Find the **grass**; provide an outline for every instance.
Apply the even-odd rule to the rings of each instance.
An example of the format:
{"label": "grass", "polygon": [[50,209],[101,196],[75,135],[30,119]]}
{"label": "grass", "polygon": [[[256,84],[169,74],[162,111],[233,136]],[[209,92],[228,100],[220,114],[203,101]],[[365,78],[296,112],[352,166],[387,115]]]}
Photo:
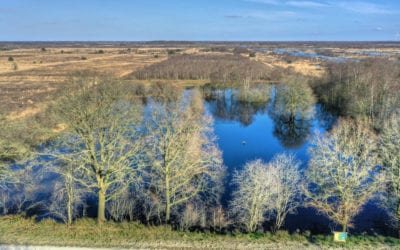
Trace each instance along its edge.
{"label": "grass", "polygon": [[332,243],[332,236],[312,236],[304,234],[290,234],[285,231],[280,231],[274,235],[269,233],[237,234],[230,234],[224,235],[209,233],[174,231],[168,226],[146,226],[138,222],[124,222],[120,223],[108,222],[100,226],[92,219],[79,219],[69,227],[51,220],[36,222],[35,218],[27,219],[20,216],[5,216],[0,218],[0,244],[27,245],[98,247],[139,248],[161,248],[174,249],[178,248],[229,249],[235,248],[244,249],[304,249],[319,249],[340,248],[344,246],[351,249],[371,249],[400,248],[400,239],[378,236],[350,236],[346,245]]}

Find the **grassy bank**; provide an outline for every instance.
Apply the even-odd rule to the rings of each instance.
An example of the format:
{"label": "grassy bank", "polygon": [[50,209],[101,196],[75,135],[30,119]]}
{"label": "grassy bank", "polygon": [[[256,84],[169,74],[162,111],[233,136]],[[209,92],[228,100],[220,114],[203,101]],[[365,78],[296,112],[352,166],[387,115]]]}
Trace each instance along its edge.
{"label": "grassy bank", "polygon": [[304,248],[314,249],[340,248],[344,247],[354,249],[379,249],[400,248],[400,240],[395,238],[376,236],[351,236],[345,245],[333,243],[331,236],[313,236],[302,234],[289,234],[283,230],[275,235],[268,234],[233,234],[223,235],[208,233],[196,233],[175,231],[166,226],[162,227],[156,227],[146,226],[137,222],[127,222],[119,223],[109,222],[99,226],[93,219],[82,219],[77,221],[69,227],[51,220],[37,222],[33,219],[28,219],[18,216],[6,216],[0,218],[0,244],[29,245],[66,246],[97,247],[142,248],[163,248],[174,249],[178,248],[227,249],[300,249]]}

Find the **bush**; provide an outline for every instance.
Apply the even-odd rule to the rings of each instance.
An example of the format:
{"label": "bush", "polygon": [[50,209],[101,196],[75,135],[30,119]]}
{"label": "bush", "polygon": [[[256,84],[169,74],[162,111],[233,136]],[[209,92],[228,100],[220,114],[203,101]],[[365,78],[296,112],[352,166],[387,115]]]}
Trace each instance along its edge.
{"label": "bush", "polygon": [[11,62],[15,61],[14,60],[14,59],[11,55],[9,58],[8,56],[8,61]]}
{"label": "bush", "polygon": [[81,60],[87,60],[87,59],[84,55],[83,57],[82,55]]}

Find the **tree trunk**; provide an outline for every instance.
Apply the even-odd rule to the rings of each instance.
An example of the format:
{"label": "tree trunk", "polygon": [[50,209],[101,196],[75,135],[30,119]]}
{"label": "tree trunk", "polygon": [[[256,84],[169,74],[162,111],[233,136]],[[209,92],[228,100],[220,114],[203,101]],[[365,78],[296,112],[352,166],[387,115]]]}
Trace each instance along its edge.
{"label": "tree trunk", "polygon": [[71,225],[72,224],[73,216],[74,190],[74,186],[73,188],[74,182],[70,175],[66,177],[65,182],[67,194],[67,225]]}
{"label": "tree trunk", "polygon": [[72,224],[72,208],[73,204],[72,203],[72,199],[73,199],[69,193],[68,197],[67,206],[67,224],[70,225]]}
{"label": "tree trunk", "polygon": [[400,238],[400,202],[397,202],[396,209],[396,214],[397,224],[396,222],[398,234],[398,238]]}
{"label": "tree trunk", "polygon": [[101,187],[98,191],[98,216],[97,220],[99,224],[106,221],[105,214],[105,190],[102,188]]}
{"label": "tree trunk", "polygon": [[282,221],[283,221],[281,214],[277,211],[276,220],[275,218],[275,223],[272,228],[272,233],[275,234],[279,229],[282,225]]}
{"label": "tree trunk", "polygon": [[165,200],[166,198],[165,211],[166,216],[165,219],[167,224],[171,223],[170,222],[170,215],[171,211],[170,210],[171,208],[170,201],[169,182],[169,178],[168,173],[165,178]]}
{"label": "tree trunk", "polygon": [[342,225],[342,232],[346,232],[347,228],[347,223],[346,223]]}
{"label": "tree trunk", "polygon": [[6,215],[8,213],[7,204],[7,199],[6,194],[3,194],[2,198],[3,206],[3,215]]}

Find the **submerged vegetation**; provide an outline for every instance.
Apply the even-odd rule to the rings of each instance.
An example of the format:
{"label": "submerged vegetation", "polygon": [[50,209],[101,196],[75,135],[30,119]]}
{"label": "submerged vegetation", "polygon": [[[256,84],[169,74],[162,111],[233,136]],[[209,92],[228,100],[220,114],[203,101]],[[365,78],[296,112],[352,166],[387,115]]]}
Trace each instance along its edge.
{"label": "submerged vegetation", "polygon": [[368,119],[372,126],[376,129],[381,129],[389,118],[399,110],[400,104],[400,100],[397,94],[400,88],[400,68],[397,62],[386,59],[379,58],[359,61],[331,62],[326,65],[326,74],[323,78],[316,81],[313,86],[316,94],[324,105],[332,111],[342,116],[348,116],[357,119]]}

